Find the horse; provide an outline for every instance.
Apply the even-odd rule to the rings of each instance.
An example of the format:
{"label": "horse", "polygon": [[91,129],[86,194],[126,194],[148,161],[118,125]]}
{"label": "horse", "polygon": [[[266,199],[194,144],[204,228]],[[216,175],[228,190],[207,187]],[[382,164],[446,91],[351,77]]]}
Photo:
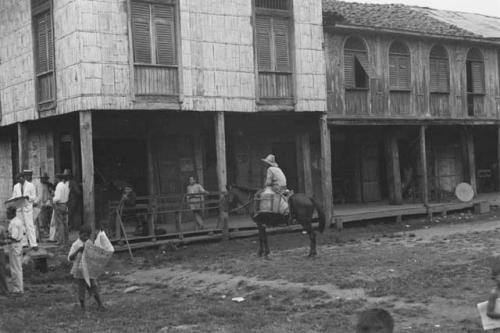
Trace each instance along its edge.
{"label": "horse", "polygon": [[288,200],[290,214],[287,216],[275,213],[262,213],[254,214],[256,197],[260,190],[247,188],[235,185],[227,186],[228,193],[227,198],[230,207],[237,207],[239,204],[239,208],[247,207],[247,211],[251,214],[253,220],[257,225],[259,233],[259,245],[258,256],[262,257],[263,254],[267,259],[270,252],[267,239],[266,226],[275,226],[288,225],[295,220],[302,226],[309,236],[310,242],[310,250],[308,256],[313,257],[317,255],[316,244],[316,235],[312,226],[314,209],[318,214],[318,219],[319,225],[318,230],[322,233],[325,228],[325,224],[326,220],[324,211],[314,198],[309,197],[302,193],[297,193],[290,196]]}

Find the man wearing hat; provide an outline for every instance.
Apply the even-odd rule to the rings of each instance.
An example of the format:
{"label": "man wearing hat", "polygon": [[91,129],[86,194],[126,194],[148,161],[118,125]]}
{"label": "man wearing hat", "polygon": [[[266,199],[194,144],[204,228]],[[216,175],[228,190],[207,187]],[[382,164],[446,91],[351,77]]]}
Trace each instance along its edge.
{"label": "man wearing hat", "polygon": [[[27,179],[31,179],[32,174],[32,170],[24,170],[23,172],[18,174],[16,178],[17,182],[14,186],[12,196],[13,198],[20,197],[26,197],[28,202],[29,203],[22,208],[19,208],[25,226],[27,237],[27,241],[30,247],[34,250],[38,250],[38,246],[36,238],[36,234],[33,217],[33,204],[37,198],[37,194],[35,186]],[[27,245],[25,240],[23,240],[23,245]]]}
{"label": "man wearing hat", "polygon": [[268,165],[264,187],[267,188],[271,188],[275,193],[284,194],[287,189],[287,181],[285,176],[283,172],[279,167],[275,159],[275,155],[270,154],[265,158],[261,160]]}

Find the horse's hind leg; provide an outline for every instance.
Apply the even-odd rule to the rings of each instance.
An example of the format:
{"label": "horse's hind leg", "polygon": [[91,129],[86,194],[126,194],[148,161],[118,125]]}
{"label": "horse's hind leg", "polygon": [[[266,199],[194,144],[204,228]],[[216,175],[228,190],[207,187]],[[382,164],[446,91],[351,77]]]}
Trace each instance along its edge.
{"label": "horse's hind leg", "polygon": [[316,244],[316,235],[314,230],[313,230],[311,225],[309,225],[309,226],[306,230],[309,236],[310,240],[310,251],[308,256],[311,257],[313,257],[317,255]]}
{"label": "horse's hind leg", "polygon": [[267,235],[266,228],[267,227],[263,226],[263,235],[264,253],[265,257],[267,258],[270,253],[269,247],[268,244],[268,240]]}

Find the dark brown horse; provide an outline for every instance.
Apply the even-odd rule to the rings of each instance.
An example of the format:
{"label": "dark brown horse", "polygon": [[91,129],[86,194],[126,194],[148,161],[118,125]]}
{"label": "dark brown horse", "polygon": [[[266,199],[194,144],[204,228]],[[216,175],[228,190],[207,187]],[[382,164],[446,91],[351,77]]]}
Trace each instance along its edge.
{"label": "dark brown horse", "polygon": [[312,198],[300,193],[293,194],[288,200],[290,215],[286,216],[275,213],[259,213],[255,214],[254,210],[255,196],[258,190],[233,185],[227,187],[229,205],[233,208],[235,207],[246,208],[252,219],[257,225],[259,233],[259,245],[258,256],[268,256],[270,252],[267,239],[266,226],[272,227],[276,226],[287,225],[295,220],[302,225],[309,236],[310,240],[310,248],[309,257],[317,256],[316,243],[316,235],[312,226],[314,209],[318,212],[319,231],[323,232],[325,228],[325,215],[320,205]]}

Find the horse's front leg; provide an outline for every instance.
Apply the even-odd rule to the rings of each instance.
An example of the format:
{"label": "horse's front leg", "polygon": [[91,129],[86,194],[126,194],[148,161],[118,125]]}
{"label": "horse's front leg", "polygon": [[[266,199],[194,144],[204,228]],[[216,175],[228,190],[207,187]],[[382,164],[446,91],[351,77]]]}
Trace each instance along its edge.
{"label": "horse's front leg", "polygon": [[262,257],[264,248],[264,232],[265,230],[262,224],[258,224],[259,240],[259,246],[258,253],[258,257]]}

